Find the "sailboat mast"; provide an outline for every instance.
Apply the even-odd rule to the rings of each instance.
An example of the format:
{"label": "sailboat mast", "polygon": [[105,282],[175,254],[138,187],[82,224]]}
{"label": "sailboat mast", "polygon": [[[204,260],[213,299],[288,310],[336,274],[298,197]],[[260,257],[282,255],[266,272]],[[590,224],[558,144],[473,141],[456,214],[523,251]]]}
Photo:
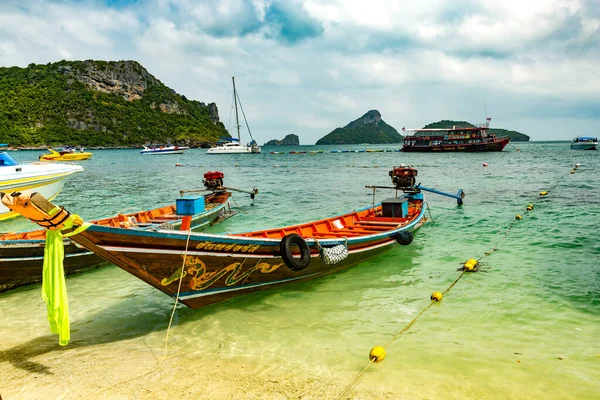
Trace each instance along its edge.
{"label": "sailboat mast", "polygon": [[233,76],[232,78],[233,86],[233,90],[235,106],[236,123],[238,138],[238,143],[241,143],[240,131],[240,127],[238,114],[237,95],[235,85],[235,80]]}

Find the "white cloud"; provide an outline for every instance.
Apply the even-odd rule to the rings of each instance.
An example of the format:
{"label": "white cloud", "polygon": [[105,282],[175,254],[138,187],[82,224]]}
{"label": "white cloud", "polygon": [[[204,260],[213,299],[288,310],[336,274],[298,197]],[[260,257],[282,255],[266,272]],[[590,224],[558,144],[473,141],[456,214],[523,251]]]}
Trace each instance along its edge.
{"label": "white cloud", "polygon": [[[301,143],[308,144],[372,109],[379,109],[385,121],[398,128],[417,127],[442,119],[463,119],[476,123],[482,120],[484,98],[496,126],[523,131],[535,140],[569,138],[574,134],[563,127],[576,125],[582,133],[595,131],[600,117],[600,4],[583,0],[507,0],[500,2],[484,0],[385,1],[291,0],[294,7],[279,7],[276,21],[271,23],[268,9],[279,0],[229,0],[221,2],[186,0],[160,0],[137,2],[113,10],[96,1],[78,2],[55,0],[18,6],[14,3],[0,4],[0,66],[53,62],[64,59],[136,59],[164,83],[189,98],[205,102],[217,102],[224,123],[228,120],[232,78],[234,74],[254,136],[260,143],[292,133],[300,134]],[[282,32],[282,25],[289,24],[293,29]],[[323,26],[322,34],[311,28]],[[314,20],[313,26],[307,24],[307,17]],[[283,38],[282,34],[301,36]]]}

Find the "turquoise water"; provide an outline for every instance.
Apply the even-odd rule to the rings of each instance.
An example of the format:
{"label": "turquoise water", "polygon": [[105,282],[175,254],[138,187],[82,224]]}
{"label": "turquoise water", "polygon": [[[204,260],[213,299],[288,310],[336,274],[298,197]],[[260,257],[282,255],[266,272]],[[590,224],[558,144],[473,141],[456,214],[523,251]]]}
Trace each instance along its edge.
{"label": "turquoise water", "polygon": [[[271,154],[267,152],[298,150],[297,146],[264,148],[262,154],[207,156],[201,148],[181,155],[141,156],[137,150],[97,150],[91,160],[81,162],[86,171],[70,178],[56,202],[88,219],[172,203],[182,189],[201,189],[203,173],[210,170],[224,171],[226,186],[260,190],[254,203],[242,192],[233,196],[242,213],[209,230],[213,232],[249,230],[289,224],[324,217],[368,205],[373,193],[364,185],[390,185],[389,170],[400,162],[417,166],[422,185],[454,193],[462,188],[467,195],[462,208],[452,199],[426,193],[432,217],[407,248],[398,246],[341,274],[239,298],[197,310],[178,307],[171,330],[167,356],[158,369],[173,303],[171,299],[112,265],[68,277],[72,341],[67,348],[59,348],[56,335],[50,335],[38,284],[0,294],[0,393],[3,398],[167,398],[337,398],[367,368],[342,398],[371,399],[523,398],[588,399],[600,397],[600,240],[600,153],[570,150],[568,141],[511,144],[503,153],[486,154],[329,153],[333,149],[389,148],[393,146],[301,146],[303,150],[324,149],[322,154]],[[399,333],[428,305],[431,292],[444,290],[461,274],[456,270],[468,258],[482,258],[481,272],[465,275],[439,303],[428,309],[404,335]],[[369,351],[376,345],[387,347],[386,360],[367,367]],[[17,219],[1,226],[2,231],[19,230],[31,225]],[[11,152],[18,161],[35,161],[39,152]],[[376,201],[388,197],[392,192],[376,193]],[[524,209],[530,202],[536,207],[530,213]],[[576,162],[582,166],[571,174]]]}

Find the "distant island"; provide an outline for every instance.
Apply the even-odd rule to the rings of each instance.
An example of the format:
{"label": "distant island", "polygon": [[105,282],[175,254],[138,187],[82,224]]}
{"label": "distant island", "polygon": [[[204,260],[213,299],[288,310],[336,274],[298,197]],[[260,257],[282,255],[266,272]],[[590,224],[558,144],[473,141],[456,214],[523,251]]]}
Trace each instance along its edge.
{"label": "distant island", "polygon": [[402,135],[394,128],[384,122],[381,118],[380,112],[376,110],[371,110],[359,118],[349,123],[344,127],[337,128],[316,142],[317,145],[338,144],[361,144],[365,143],[374,144],[399,143],[402,141]]}
{"label": "distant island", "polygon": [[25,68],[14,67],[0,69],[0,143],[7,143],[14,148],[29,148],[66,145],[83,146],[90,148],[141,147],[146,144],[175,144],[193,147],[209,147],[218,141],[219,137],[230,137],[219,117],[216,104],[189,100],[163,84],[136,61],[63,61],[41,65],[31,64]]}
{"label": "distant island", "polygon": [[269,141],[264,144],[264,146],[271,146],[292,145],[299,145],[299,138],[297,135],[293,134],[288,134],[282,140],[278,140],[274,139]]}
{"label": "distant island", "polygon": [[[486,131],[491,134],[494,134],[498,137],[509,137],[513,141],[529,141],[530,137],[520,132],[516,131],[509,130],[497,128],[490,128]],[[475,125],[465,121],[442,120],[442,121],[431,123],[423,127],[423,129],[446,129],[454,127],[475,127]]]}

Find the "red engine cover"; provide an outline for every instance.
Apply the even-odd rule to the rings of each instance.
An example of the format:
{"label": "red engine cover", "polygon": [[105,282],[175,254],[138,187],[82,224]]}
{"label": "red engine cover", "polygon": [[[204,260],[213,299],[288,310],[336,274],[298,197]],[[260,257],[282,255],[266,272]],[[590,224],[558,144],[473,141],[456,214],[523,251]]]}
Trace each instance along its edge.
{"label": "red engine cover", "polygon": [[224,175],[222,172],[216,171],[210,171],[205,173],[204,174],[204,179],[207,180],[219,179],[223,179]]}

